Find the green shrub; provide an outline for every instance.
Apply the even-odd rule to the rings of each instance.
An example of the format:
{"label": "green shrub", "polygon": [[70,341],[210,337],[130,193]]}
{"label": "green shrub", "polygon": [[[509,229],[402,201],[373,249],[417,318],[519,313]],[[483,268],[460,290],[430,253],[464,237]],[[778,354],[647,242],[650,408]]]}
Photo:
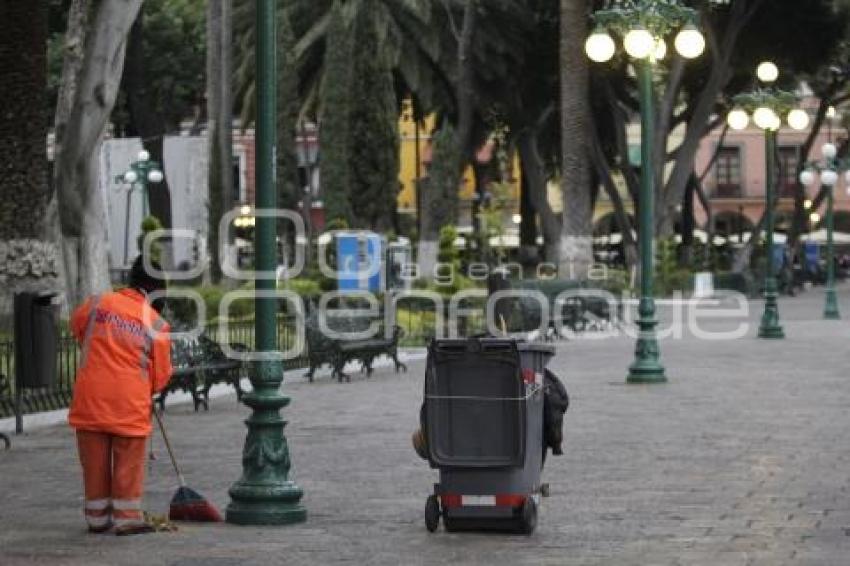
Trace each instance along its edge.
{"label": "green shrub", "polygon": [[302,297],[305,301],[318,298],[322,294],[322,289],[319,281],[304,277],[299,277],[288,281],[288,282],[279,282],[279,288],[286,288]]}
{"label": "green shrub", "polygon": [[[144,250],[144,240],[149,233],[163,230],[163,226],[159,219],[153,216],[148,216],[141,221],[141,233],[137,239],[137,243],[140,255]],[[151,259],[155,262],[161,264],[162,250],[159,240],[155,240],[150,247]]]}

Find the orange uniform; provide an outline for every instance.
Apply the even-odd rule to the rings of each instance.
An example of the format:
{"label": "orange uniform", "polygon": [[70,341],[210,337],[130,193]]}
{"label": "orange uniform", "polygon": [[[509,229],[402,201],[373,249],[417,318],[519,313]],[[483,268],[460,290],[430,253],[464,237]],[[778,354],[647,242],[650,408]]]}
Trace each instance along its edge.
{"label": "orange uniform", "polygon": [[170,379],[172,372],[170,353],[169,327],[138,290],[125,289],[120,291],[93,297],[76,310],[71,317],[71,330],[82,347],[80,366],[77,375],[69,417],[70,425],[78,430],[97,431],[128,437],[147,437],[151,431],[152,395],[163,389]]}
{"label": "orange uniform", "polygon": [[78,450],[83,470],[85,489],[85,516],[91,530],[102,533],[113,526],[126,529],[143,524],[141,506],[144,478],[145,439],[151,432],[152,395],[164,388],[171,376],[169,327],[138,290],[126,289],[91,298],[74,312],[71,319],[71,328],[82,350],[69,416],[69,424],[77,430]]}

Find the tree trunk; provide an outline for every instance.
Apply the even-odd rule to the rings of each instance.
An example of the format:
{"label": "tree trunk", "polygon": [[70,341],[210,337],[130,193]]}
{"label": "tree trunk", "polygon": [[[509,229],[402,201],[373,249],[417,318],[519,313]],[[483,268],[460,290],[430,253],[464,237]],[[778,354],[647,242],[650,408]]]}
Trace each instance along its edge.
{"label": "tree trunk", "polygon": [[123,70],[127,37],[141,5],[141,0],[102,0],[93,7],[88,0],[73,0],[65,44],[65,59],[57,111],[54,177],[63,242],[64,270],[69,304],[76,304],[93,294],[109,289],[107,230],[105,200],[98,185],[99,152],[103,136],[116,99]]}
{"label": "tree trunk", "polygon": [[520,250],[519,254],[521,263],[526,266],[532,266],[538,262],[538,255],[537,238],[538,234],[537,223],[537,215],[531,200],[530,191],[530,183],[528,174],[524,165],[521,169],[520,204]]}
{"label": "tree trunk", "polygon": [[208,244],[210,255],[210,274],[213,282],[218,283],[222,276],[221,264],[224,258],[220,257],[219,236],[219,223],[223,214],[234,206],[233,187],[232,108],[231,67],[232,28],[231,23],[231,0],[210,0],[208,5],[207,20],[207,94],[209,170],[208,175],[209,197],[209,235]]}
{"label": "tree trunk", "polygon": [[599,179],[614,208],[615,217],[623,238],[624,263],[626,268],[630,270],[637,265],[638,254],[637,243],[633,234],[633,226],[626,211],[622,198],[612,177],[610,168],[605,157],[599,138],[594,127],[593,134],[593,141],[591,157]]}
{"label": "tree trunk", "polygon": [[547,191],[547,182],[542,159],[540,155],[537,139],[533,132],[527,131],[517,137],[517,147],[522,165],[523,172],[527,179],[528,196],[534,210],[538,213],[544,238],[544,257],[547,262],[557,263],[559,256],[558,252],[561,232],[561,226],[558,218],[549,205]]}
{"label": "tree trunk", "polygon": [[45,1],[0,0],[0,15],[0,98],[6,106],[0,116],[0,199],[3,203],[0,212],[0,318],[10,313],[13,292],[56,287],[58,262],[55,239],[50,238],[44,224],[49,200],[47,145],[48,116],[45,95],[46,88],[47,10]]}
{"label": "tree trunk", "polygon": [[[123,89],[127,97],[127,104],[130,116],[127,135],[141,138],[143,145],[149,152],[152,160],[164,167],[163,137],[166,130],[165,120],[155,112],[148,90],[148,86],[143,38],[144,34],[144,9],[143,7],[130,32],[127,49],[125,69],[123,80]],[[172,229],[170,193],[166,177],[160,184],[148,184],[148,197],[150,204],[151,215],[159,219],[165,229]]]}
{"label": "tree trunk", "polygon": [[[707,28],[709,48],[705,56],[713,58],[710,70],[689,118],[684,138],[676,153],[676,159],[669,179],[664,183],[656,217],[656,232],[662,235],[671,234],[673,225],[672,218],[676,205],[681,203],[690,177],[694,170],[694,161],[701,141],[708,130],[712,115],[716,113],[718,96],[732,77],[731,62],[739,37],[765,0],[738,0],[732,3],[724,35],[718,42],[711,29]],[[663,107],[659,109],[659,116],[664,118],[662,125],[667,125],[663,134],[665,141],[669,137],[673,111],[678,101],[676,96],[681,80],[681,75],[675,72],[671,74]],[[666,143],[657,146],[656,170],[663,170],[667,158]]]}
{"label": "tree trunk", "polygon": [[592,246],[592,215],[590,185],[591,181],[589,144],[591,116],[589,100],[589,64],[584,52],[583,44],[588,33],[587,24],[588,0],[561,0],[560,43],[561,89],[562,171],[561,185],[563,198],[563,206],[559,258],[559,275],[563,278],[585,279],[593,261]]}
{"label": "tree trunk", "polygon": [[[456,194],[459,189],[464,167],[475,152],[472,146],[474,119],[474,61],[471,55],[471,50],[477,23],[478,0],[466,0],[461,31],[454,36],[458,43],[457,62],[458,77],[456,94],[457,104],[457,126],[454,130],[453,141],[440,156],[434,151],[431,169],[441,169],[441,175],[429,174],[429,181],[425,186],[428,193],[423,193],[423,208],[422,229],[417,255],[419,267],[424,277],[429,278],[433,275],[433,268],[437,261],[438,241],[440,229],[446,224],[457,221],[457,198]],[[447,198],[446,191],[454,191],[454,198]],[[452,205],[450,210],[440,209],[447,205]],[[437,163],[438,157],[444,159],[444,163]],[[446,10],[451,11],[450,7],[446,4]]]}

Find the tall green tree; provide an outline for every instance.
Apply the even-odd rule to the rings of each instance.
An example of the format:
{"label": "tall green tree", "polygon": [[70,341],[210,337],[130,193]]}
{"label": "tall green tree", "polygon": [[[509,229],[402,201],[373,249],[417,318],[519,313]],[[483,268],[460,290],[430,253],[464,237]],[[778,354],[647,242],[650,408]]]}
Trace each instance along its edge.
{"label": "tall green tree", "polygon": [[45,225],[46,214],[49,198],[47,150],[46,142],[50,112],[45,101],[47,82],[47,3],[42,0],[25,2],[2,0],[0,4],[0,72],[3,78],[0,82],[0,96],[6,107],[0,114],[0,205],[0,279],[3,290],[0,294],[0,315],[9,314],[12,291],[54,285],[57,267],[57,251]]}
{"label": "tall green tree", "polygon": [[342,4],[337,0],[334,5],[327,38],[327,44],[321,90],[319,119],[320,127],[320,160],[322,191],[326,219],[330,221],[340,219],[351,225],[353,218],[349,196],[351,192],[350,123],[350,104],[353,80],[351,61],[353,51],[351,34],[344,17]]}
{"label": "tall green tree", "polygon": [[[437,260],[439,235],[443,227],[455,224],[459,198],[458,192],[457,173],[461,166],[462,160],[461,154],[457,146],[457,138],[454,128],[450,122],[445,122],[432,138],[432,163],[428,171],[428,176],[421,181],[422,191],[421,203],[422,209],[422,233],[428,235],[420,237],[418,263],[424,277],[431,277]],[[429,235],[438,234],[436,238]]]}
{"label": "tall green tree", "polygon": [[386,53],[379,51],[379,31],[375,22],[368,14],[375,8],[376,0],[365,0],[364,7],[355,23],[353,57],[353,78],[351,86],[349,108],[349,135],[350,191],[348,195],[353,216],[353,226],[381,231],[391,230],[397,207],[399,161],[398,105],[394,88],[392,71]]}

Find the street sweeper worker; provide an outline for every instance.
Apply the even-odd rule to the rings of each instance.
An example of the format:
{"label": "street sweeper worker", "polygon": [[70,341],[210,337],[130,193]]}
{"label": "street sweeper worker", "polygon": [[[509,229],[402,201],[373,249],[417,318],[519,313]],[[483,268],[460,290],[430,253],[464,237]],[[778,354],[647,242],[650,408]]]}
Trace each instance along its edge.
{"label": "street sweeper worker", "polygon": [[[114,527],[118,535],[145,533],[154,530],[144,522],[141,506],[143,491],[146,439],[151,433],[152,396],[165,387],[171,376],[169,327],[151,303],[151,294],[165,290],[165,281],[147,272],[140,256],[131,267],[128,288],[91,297],[73,312],[70,323],[72,331],[82,350],[69,415],[69,423],[76,431],[79,455],[83,471],[85,498],[84,514],[91,532],[108,532]],[[160,270],[155,263],[151,267]]]}

